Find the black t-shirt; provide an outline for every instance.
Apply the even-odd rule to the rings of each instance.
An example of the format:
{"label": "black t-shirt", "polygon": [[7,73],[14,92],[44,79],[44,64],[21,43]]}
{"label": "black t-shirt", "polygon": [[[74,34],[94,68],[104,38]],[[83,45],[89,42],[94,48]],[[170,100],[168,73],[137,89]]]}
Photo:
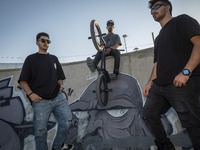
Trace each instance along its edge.
{"label": "black t-shirt", "polygon": [[26,59],[23,65],[22,71],[19,78],[18,82],[23,81],[27,81],[32,91],[37,94],[41,97],[45,99],[49,99],[54,98],[58,95],[60,86],[59,87],[58,80],[64,80],[65,78],[65,76],[61,66],[56,56],[48,54],[44,54],[34,53],[36,54],[29,55]]}
{"label": "black t-shirt", "polygon": [[[155,84],[159,85],[163,85],[172,84],[175,77],[177,75],[183,70],[189,59],[191,55],[194,46],[190,39],[194,36],[199,35],[200,35],[200,26],[198,22],[194,19],[187,15],[180,15],[170,20],[161,30],[159,34],[156,38],[155,40],[154,55],[154,62],[157,62],[157,77],[154,81]],[[192,73],[192,75],[200,75],[200,64]]]}

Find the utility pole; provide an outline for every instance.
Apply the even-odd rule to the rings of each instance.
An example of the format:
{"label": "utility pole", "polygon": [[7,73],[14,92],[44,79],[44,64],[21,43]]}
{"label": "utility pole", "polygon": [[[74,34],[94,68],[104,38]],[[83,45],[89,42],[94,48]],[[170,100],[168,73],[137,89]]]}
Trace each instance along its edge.
{"label": "utility pole", "polygon": [[153,31],[152,33],[153,45],[155,42],[154,35]]}
{"label": "utility pole", "polygon": [[125,48],[127,54],[127,48],[126,41],[126,37],[127,37],[129,36],[125,34],[121,36],[124,38]]}

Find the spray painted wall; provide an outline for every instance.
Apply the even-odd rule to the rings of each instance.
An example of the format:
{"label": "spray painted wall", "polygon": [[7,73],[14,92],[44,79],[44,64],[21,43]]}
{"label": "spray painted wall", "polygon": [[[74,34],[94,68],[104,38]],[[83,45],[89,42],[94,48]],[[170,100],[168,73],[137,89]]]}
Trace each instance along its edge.
{"label": "spray painted wall", "polygon": [[[146,127],[141,118],[141,110],[145,100],[141,92],[141,87],[144,87],[150,75],[153,64],[153,52],[151,48],[143,51],[139,51],[127,54],[121,56],[121,60],[120,73],[118,80],[114,81],[109,84],[116,92],[112,92],[110,96],[110,100],[107,107],[101,108],[97,103],[94,92],[92,92],[96,83],[97,73],[91,73],[84,62],[86,61],[67,64],[63,64],[64,71],[67,78],[64,84],[66,88],[65,91],[69,99],[70,107],[73,112],[73,123],[70,129],[67,141],[75,144],[75,149],[88,150],[108,149],[119,150],[147,149],[149,148],[154,149],[153,143],[153,139],[150,132]],[[32,122],[33,115],[31,106],[24,92],[18,88],[18,83],[17,82],[21,69],[15,69],[11,70],[1,70],[0,73],[0,150],[5,150],[13,149],[13,145],[15,150],[21,149],[28,150],[35,150],[34,139],[34,132]],[[184,129],[182,129],[179,121],[173,109],[170,109],[170,111],[162,117],[162,121],[165,127],[167,133],[178,148],[183,147],[190,149],[191,145],[190,141]],[[51,149],[51,145],[56,131],[56,123],[53,115],[50,119],[48,129],[48,140],[49,150]],[[107,61],[107,66],[108,70],[112,71],[113,65],[113,59],[110,57]]]}

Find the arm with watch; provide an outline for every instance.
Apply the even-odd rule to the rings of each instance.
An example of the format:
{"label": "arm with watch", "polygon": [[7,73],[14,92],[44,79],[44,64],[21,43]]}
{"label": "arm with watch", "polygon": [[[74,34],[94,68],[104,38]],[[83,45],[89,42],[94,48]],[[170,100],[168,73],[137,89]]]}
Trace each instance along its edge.
{"label": "arm with watch", "polygon": [[194,45],[193,48],[190,58],[186,65],[180,73],[175,77],[173,82],[176,87],[186,86],[187,81],[189,80],[190,76],[191,75],[193,70],[200,64],[200,36],[198,35],[193,37],[192,36],[191,41],[193,44]]}

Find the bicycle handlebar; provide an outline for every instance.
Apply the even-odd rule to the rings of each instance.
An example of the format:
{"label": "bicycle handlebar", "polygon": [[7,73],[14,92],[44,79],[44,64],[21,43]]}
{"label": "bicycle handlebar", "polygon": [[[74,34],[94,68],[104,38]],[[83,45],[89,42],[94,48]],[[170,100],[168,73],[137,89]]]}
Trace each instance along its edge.
{"label": "bicycle handlebar", "polygon": [[[104,33],[100,35],[96,35],[95,37],[101,37],[107,34],[105,33]],[[91,36],[89,37],[88,38],[88,39],[92,39],[92,36]]]}

